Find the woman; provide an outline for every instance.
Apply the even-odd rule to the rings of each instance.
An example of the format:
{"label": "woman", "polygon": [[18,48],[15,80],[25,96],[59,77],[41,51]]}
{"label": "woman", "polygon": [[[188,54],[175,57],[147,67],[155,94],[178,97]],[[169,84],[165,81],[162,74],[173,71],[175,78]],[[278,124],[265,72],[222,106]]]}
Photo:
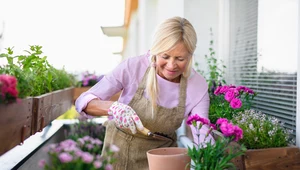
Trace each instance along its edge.
{"label": "woman", "polygon": [[[112,143],[121,148],[117,156],[117,161],[114,165],[114,169],[127,170],[137,170],[148,169],[148,165],[146,153],[150,149],[162,147],[172,147],[177,146],[176,130],[180,127],[185,117],[192,114],[199,114],[201,117],[208,118],[209,99],[208,92],[208,86],[204,78],[192,69],[192,58],[196,47],[197,39],[196,33],[193,27],[189,21],[180,17],[174,17],[166,20],[159,25],[153,38],[153,42],[150,51],[143,55],[126,59],[109,74],[88,91],[82,94],[77,100],[75,105],[78,112],[84,115],[98,116],[111,115],[115,118],[108,121],[106,127],[106,133],[104,145]],[[153,132],[160,132],[166,134],[175,141],[169,141],[159,140],[148,137],[139,132],[145,128]],[[114,94],[122,90],[122,94],[117,102],[107,101]],[[208,130],[208,127],[202,127],[202,133],[203,139]],[[195,142],[198,142],[196,131],[192,129]]]}

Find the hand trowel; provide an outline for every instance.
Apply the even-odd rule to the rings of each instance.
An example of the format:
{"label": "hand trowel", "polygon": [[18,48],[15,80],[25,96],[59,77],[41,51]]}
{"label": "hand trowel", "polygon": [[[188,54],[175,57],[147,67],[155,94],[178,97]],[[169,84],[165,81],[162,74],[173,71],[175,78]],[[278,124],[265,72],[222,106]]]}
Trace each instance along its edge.
{"label": "hand trowel", "polygon": [[148,129],[144,127],[145,128],[141,131],[142,130],[138,130],[143,134],[147,136],[148,136],[152,137],[156,139],[168,141],[173,141],[173,139],[167,135],[159,132],[152,132]]}

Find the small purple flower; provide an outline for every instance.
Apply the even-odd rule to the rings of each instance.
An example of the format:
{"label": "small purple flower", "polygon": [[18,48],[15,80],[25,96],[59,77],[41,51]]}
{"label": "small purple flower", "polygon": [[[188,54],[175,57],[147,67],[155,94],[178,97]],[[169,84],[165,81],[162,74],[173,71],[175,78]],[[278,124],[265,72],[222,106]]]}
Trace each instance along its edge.
{"label": "small purple flower", "polygon": [[44,168],[46,164],[46,161],[43,159],[39,161],[38,166],[42,168]]}
{"label": "small purple flower", "polygon": [[110,164],[109,164],[105,166],[105,170],[113,170],[113,166]]}
{"label": "small purple flower", "polygon": [[89,136],[84,136],[83,139],[84,141],[88,141],[92,138]]}
{"label": "small purple flower", "polygon": [[115,145],[111,144],[110,147],[110,151],[115,152],[119,152],[120,148]]}
{"label": "small purple flower", "polygon": [[92,144],[87,144],[86,147],[90,150],[94,148],[94,145]]}
{"label": "small purple flower", "polygon": [[96,162],[95,160],[93,164],[96,169],[101,168],[102,164],[102,162],[97,160]]}
{"label": "small purple flower", "polygon": [[92,162],[94,158],[93,155],[89,154],[91,153],[85,152],[83,153],[82,153],[81,157],[83,161],[83,162],[87,163],[91,163]]}
{"label": "small purple flower", "polygon": [[64,152],[59,155],[59,160],[63,163],[67,163],[72,161],[73,159],[72,155],[71,155],[68,153]]}
{"label": "small purple flower", "polygon": [[76,146],[76,142],[74,140],[68,139],[63,141],[60,143],[61,148],[62,147],[63,148],[72,146]]}

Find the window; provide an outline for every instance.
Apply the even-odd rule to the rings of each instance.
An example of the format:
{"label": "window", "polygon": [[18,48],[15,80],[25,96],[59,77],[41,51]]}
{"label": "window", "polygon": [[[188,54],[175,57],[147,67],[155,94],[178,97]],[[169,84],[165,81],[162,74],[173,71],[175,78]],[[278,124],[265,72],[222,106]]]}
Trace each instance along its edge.
{"label": "window", "polygon": [[259,93],[254,102],[254,109],[262,111],[264,113],[277,117],[285,123],[285,127],[292,129],[295,136],[296,125],[297,65],[297,52],[298,38],[297,34],[298,26],[298,4],[297,0],[231,0],[230,4],[230,51],[227,60],[226,80],[228,84],[246,85]]}

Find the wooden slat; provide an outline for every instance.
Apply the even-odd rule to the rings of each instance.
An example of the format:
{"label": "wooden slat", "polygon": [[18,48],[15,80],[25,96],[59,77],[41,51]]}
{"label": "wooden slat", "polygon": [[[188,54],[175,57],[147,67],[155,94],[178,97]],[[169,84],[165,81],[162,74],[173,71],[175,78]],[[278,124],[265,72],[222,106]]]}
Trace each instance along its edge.
{"label": "wooden slat", "polygon": [[246,170],[281,170],[285,169],[292,170],[300,169],[300,149],[297,147],[283,147],[281,148],[259,149],[249,150],[246,152],[245,157],[245,164]]}
{"label": "wooden slat", "polygon": [[16,146],[20,144],[21,142],[29,137],[31,132],[32,107],[33,103],[32,98],[28,98],[18,101],[18,102],[5,105],[0,103],[0,155],[4,154],[6,152]]}

